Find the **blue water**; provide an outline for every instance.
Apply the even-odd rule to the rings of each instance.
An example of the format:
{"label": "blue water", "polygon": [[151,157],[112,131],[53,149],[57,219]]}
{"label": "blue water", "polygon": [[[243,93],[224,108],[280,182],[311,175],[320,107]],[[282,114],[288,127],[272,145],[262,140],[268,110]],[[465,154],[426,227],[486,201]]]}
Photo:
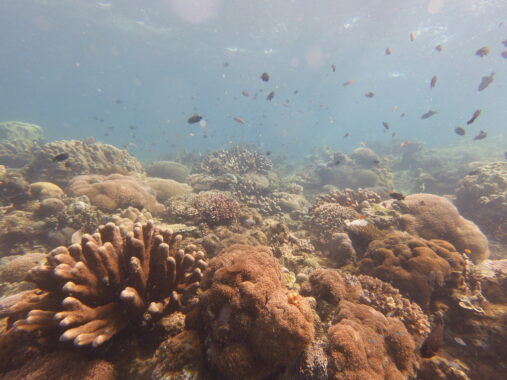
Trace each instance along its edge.
{"label": "blue water", "polygon": [[[0,0],[0,119],[25,121],[41,125],[48,140],[92,137],[129,150],[143,160],[155,159],[176,150],[206,151],[240,142],[254,142],[266,149],[302,156],[316,146],[330,145],[333,149],[350,151],[362,142],[421,139],[429,146],[441,146],[469,140],[483,128],[490,136],[478,144],[500,137],[506,130],[507,60],[500,55],[507,49],[501,42],[507,39],[507,8],[503,1],[330,0],[258,1],[209,0],[77,1],[51,0]],[[458,137],[453,131],[456,126],[463,126],[477,108],[484,110],[478,120],[468,128],[468,136]],[[494,82],[484,92],[477,92],[481,77],[496,72]],[[205,127],[185,122],[194,112],[203,115]],[[484,46],[490,47],[490,53],[481,59],[474,52]],[[430,109],[439,113],[424,121],[419,117]],[[437,87],[429,89],[432,75],[438,75]],[[264,72],[271,74],[270,82],[263,82],[259,77]],[[270,91],[276,91],[273,100],[267,102],[266,97]],[[363,96],[368,90],[376,94],[372,99]],[[439,43],[445,48],[441,53],[433,49]],[[385,132],[381,121],[389,122],[390,129]],[[245,120],[244,124],[234,122],[234,116]],[[341,86],[346,80],[354,80],[353,85]],[[409,33],[415,33],[416,39],[410,42]],[[387,46],[394,51],[385,56]],[[248,90],[248,98],[240,93]]]}

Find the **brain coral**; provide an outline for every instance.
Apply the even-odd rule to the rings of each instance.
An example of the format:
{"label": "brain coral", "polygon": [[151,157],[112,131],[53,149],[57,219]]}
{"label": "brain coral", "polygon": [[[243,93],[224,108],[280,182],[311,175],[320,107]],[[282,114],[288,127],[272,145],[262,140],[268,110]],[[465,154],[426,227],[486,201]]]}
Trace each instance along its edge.
{"label": "brain coral", "polygon": [[80,196],[85,195],[89,198],[92,205],[97,206],[100,210],[111,211],[120,208],[126,208],[130,206],[141,209],[145,208],[151,212],[156,213],[161,213],[164,209],[163,205],[159,204],[156,199],[152,189],[146,186],[139,180],[133,177],[117,174],[113,174],[108,176],[94,175],[83,175],[74,177],[70,182],[66,192],[73,196]]}
{"label": "brain coral", "polygon": [[465,268],[465,260],[461,254],[457,253],[452,245],[445,241],[439,240],[426,241],[404,233],[391,233],[381,240],[375,240],[371,242],[363,258],[359,263],[359,272],[373,276],[390,283],[415,302],[425,310],[429,312],[433,294],[438,291],[446,288],[446,281],[450,280],[452,272],[462,273]]}
{"label": "brain coral", "polygon": [[507,162],[494,162],[482,166],[478,168],[461,180],[456,190],[456,204],[461,213],[475,222],[486,232],[491,235],[496,239],[503,241],[507,241]]}
{"label": "brain coral", "polygon": [[[77,175],[90,174],[103,174],[101,175],[116,173],[124,174],[133,173],[144,173],[144,169],[139,161],[125,150],[121,150],[111,145],[95,142],[91,142],[71,140],[63,140],[45,144],[41,148],[32,161],[28,166],[26,170],[26,176],[30,182],[47,181],[63,186],[67,185],[70,179]],[[52,159],[57,155],[63,153],[67,153],[69,158],[60,162],[56,162]]]}
{"label": "brain coral", "polygon": [[386,317],[381,313],[368,306],[357,304],[344,300],[340,302],[340,310],[336,317],[335,324],[328,329],[328,342],[327,351],[329,356],[328,379],[375,379],[404,380],[414,375],[415,357],[415,345],[412,338],[401,321],[395,318]]}
{"label": "brain coral", "polygon": [[281,268],[268,247],[260,246],[233,245],[223,251],[209,262],[209,267],[202,282],[203,292],[201,297],[198,326],[204,335],[208,358],[212,364],[224,377],[229,379],[262,378],[290,364],[312,341],[314,332],[312,311],[306,301],[301,297],[285,288]]}
{"label": "brain coral", "polygon": [[170,230],[161,231],[150,222],[144,225],[137,224],[124,240],[117,226],[111,223],[100,227],[98,232],[92,235],[84,234],[80,243],[67,247],[60,246],[47,254],[47,262],[31,270],[29,276],[38,288],[5,299],[0,302],[0,319],[8,315],[13,330],[27,332],[58,328],[61,341],[73,341],[76,346],[99,346],[130,325],[141,321],[150,322],[179,308],[194,296],[206,266],[203,253],[190,244],[184,250],[180,248],[182,236],[173,234]]}
{"label": "brain coral", "polygon": [[442,239],[448,241],[460,251],[470,250],[470,257],[476,263],[486,259],[489,255],[488,240],[476,225],[472,222],[462,217],[454,205],[446,198],[431,194],[420,193],[407,196],[401,206],[402,214],[399,221],[401,229],[425,239]]}

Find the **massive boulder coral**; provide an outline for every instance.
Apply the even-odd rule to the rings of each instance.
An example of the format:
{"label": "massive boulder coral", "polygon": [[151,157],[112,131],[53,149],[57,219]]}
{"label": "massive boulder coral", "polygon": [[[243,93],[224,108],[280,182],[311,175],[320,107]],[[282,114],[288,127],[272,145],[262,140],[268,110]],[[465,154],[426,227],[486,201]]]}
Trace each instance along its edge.
{"label": "massive boulder coral", "polygon": [[307,302],[295,292],[291,292],[284,287],[282,270],[268,247],[258,246],[233,245],[211,260],[201,284],[204,291],[201,296],[199,308],[194,323],[204,335],[208,359],[216,370],[229,379],[260,378],[276,372],[292,363],[312,341],[314,333],[312,312]]}
{"label": "massive boulder coral", "polygon": [[40,126],[33,124],[15,121],[0,122],[0,164],[15,168],[20,168],[27,164],[32,160],[34,155],[44,141],[43,132]]}
{"label": "massive boulder coral", "polygon": [[[321,345],[325,346],[327,378],[334,379],[402,379],[413,378],[420,358],[417,351],[417,347],[429,333],[428,318],[419,307],[400,295],[395,289],[379,280],[368,276],[355,276],[328,269],[317,269],[311,275],[308,281],[303,284],[302,290],[303,294],[314,297],[316,301],[316,311],[320,319],[320,325],[322,329]],[[311,357],[317,353],[307,353]]]}
{"label": "massive boulder coral", "polygon": [[479,225],[483,231],[500,241],[507,241],[507,162],[492,162],[479,167],[467,175],[460,181],[456,190],[456,205],[462,214]]}
{"label": "massive boulder coral", "polygon": [[164,209],[163,205],[158,203],[153,190],[145,185],[141,181],[136,178],[119,174],[113,174],[108,176],[94,175],[83,175],[74,177],[70,182],[66,192],[73,196],[79,196],[86,195],[92,204],[102,210],[107,211],[112,211],[121,208],[126,208],[130,206],[141,209],[145,208],[151,212],[156,213],[161,213]]}
{"label": "massive boulder coral", "polygon": [[453,245],[461,252],[467,251],[473,261],[476,263],[486,259],[489,255],[488,240],[476,225],[472,222],[462,217],[454,205],[446,198],[431,194],[421,193],[407,196],[402,202],[393,202],[393,207],[398,208],[402,214],[399,219],[401,229],[425,239],[442,239],[448,241]]}
{"label": "massive boulder coral", "polygon": [[[70,180],[77,175],[92,174],[96,174],[105,175],[115,173],[125,174],[132,173],[139,173],[144,174],[144,170],[142,165],[138,160],[125,150],[121,150],[111,145],[97,142],[70,140],[64,140],[48,143],[42,146],[26,169],[26,177],[30,182],[45,181],[49,181],[61,186],[66,186]],[[54,157],[63,153],[67,153],[69,157],[65,160],[60,162],[54,160]]]}
{"label": "massive boulder coral", "polygon": [[367,274],[388,282],[397,288],[406,296],[418,304],[426,311],[431,311],[436,296],[448,296],[459,284],[458,278],[466,277],[466,261],[463,255],[457,252],[451,244],[442,240],[424,240],[405,233],[393,233],[388,235],[383,239],[371,242],[362,260],[358,263],[360,273]]}
{"label": "massive boulder coral", "polygon": [[96,234],[83,236],[80,244],[59,247],[48,253],[47,262],[29,271],[29,279],[36,284],[36,289],[13,296],[0,304],[0,318],[7,316],[14,332],[59,329],[61,341],[73,341],[76,346],[100,346],[131,324],[142,321],[149,322],[180,308],[194,297],[206,265],[203,254],[194,244],[181,249],[182,236],[173,234],[170,230],[160,230],[150,222],[144,225],[137,224],[127,238],[122,238],[119,228],[111,223],[101,226]]}

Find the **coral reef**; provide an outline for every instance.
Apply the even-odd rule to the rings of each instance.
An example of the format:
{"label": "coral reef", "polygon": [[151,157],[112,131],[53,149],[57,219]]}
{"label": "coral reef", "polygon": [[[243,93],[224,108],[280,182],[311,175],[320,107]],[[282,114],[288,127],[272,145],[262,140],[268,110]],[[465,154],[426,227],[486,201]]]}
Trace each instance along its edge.
{"label": "coral reef", "polygon": [[170,179],[179,182],[184,182],[190,173],[190,170],[184,165],[180,163],[172,161],[156,161],[146,167],[146,171],[148,175],[152,177],[156,177],[166,179]]}
{"label": "coral reef", "polygon": [[187,194],[192,192],[192,187],[184,183],[181,183],[171,179],[167,179],[151,177],[145,178],[145,183],[151,188],[155,191],[157,200],[162,203],[167,201],[171,198],[178,195]]}
{"label": "coral reef", "polygon": [[141,209],[145,208],[153,213],[161,213],[164,209],[163,205],[159,204],[156,199],[152,189],[143,184],[140,180],[130,176],[126,176],[119,174],[113,174],[108,176],[94,175],[83,175],[75,177],[70,181],[67,191],[71,196],[79,196],[86,195],[92,204],[102,210],[107,211],[112,211],[120,208],[135,207]]}
{"label": "coral reef", "polygon": [[302,285],[302,294],[314,297],[317,301],[316,308],[322,330],[322,341],[327,357],[327,378],[390,379],[403,379],[413,377],[420,359],[415,348],[424,340],[429,331],[428,318],[419,307],[400,295],[395,289],[379,280],[366,276],[358,277],[328,269],[317,269],[311,275],[308,282]]}
{"label": "coral reef", "polygon": [[456,205],[462,214],[467,218],[478,224],[481,229],[490,236],[497,240],[507,242],[507,162],[493,162],[480,166],[466,176],[460,181],[456,190]]}
{"label": "coral reef", "polygon": [[[466,292],[465,278],[469,272],[467,268],[466,261],[462,254],[457,253],[451,244],[442,240],[432,240],[428,241],[398,232],[387,235],[384,239],[371,242],[362,260],[358,263],[360,272],[366,274],[374,276],[382,280],[387,281],[397,288],[405,295],[418,304],[426,311],[434,309],[437,300],[453,295],[455,299],[459,299],[463,307],[474,307],[468,294],[452,293],[464,287]],[[478,299],[478,304],[482,301]]]}
{"label": "coral reef", "polygon": [[401,202],[392,202],[393,208],[398,208],[402,214],[399,219],[401,229],[425,239],[443,239],[448,241],[452,244],[461,252],[467,252],[475,263],[485,259],[489,256],[489,251],[487,238],[484,235],[474,223],[462,217],[454,205],[446,198],[431,194],[422,193],[409,195]]}
{"label": "coral reef", "polygon": [[175,197],[166,203],[168,219],[174,222],[183,222],[192,224],[205,223],[212,225],[226,224],[237,219],[239,215],[240,207],[239,203],[228,193],[224,192],[210,191],[206,191],[198,194],[190,194],[179,197]]}
{"label": "coral reef", "polygon": [[208,360],[225,378],[235,379],[246,378],[260,378],[276,372],[295,361],[312,340],[314,332],[312,311],[306,301],[296,293],[292,293],[284,286],[281,268],[267,247],[260,246],[256,247],[233,245],[211,260],[202,282],[203,291],[193,325],[203,333]]}
{"label": "coral reef", "polygon": [[[97,142],[80,141],[72,140],[63,140],[45,144],[41,147],[40,151],[36,153],[33,159],[26,169],[26,177],[30,182],[47,181],[54,183],[60,186],[65,187],[72,178],[78,175],[92,174],[97,175],[105,175],[115,173],[123,174],[134,173],[144,173],[144,169],[139,161],[125,150],[121,150],[113,146]],[[59,162],[54,160],[54,157],[62,153],[66,153],[70,156],[66,160]]]}
{"label": "coral reef", "polygon": [[393,175],[385,164],[387,163],[381,161],[375,152],[365,147],[361,147],[354,150],[350,156],[340,152],[335,152],[329,148],[317,153],[313,158],[313,165],[304,172],[299,175],[300,179],[299,182],[308,189],[321,189],[325,186],[331,185],[341,189],[345,188],[349,188],[353,189],[380,186],[391,188]]}
{"label": "coral reef", "polygon": [[243,146],[235,146],[227,150],[222,150],[214,151],[205,156],[201,163],[201,170],[206,173],[214,175],[220,175],[229,173],[237,175],[242,175],[250,172],[262,174],[266,174],[272,167],[271,161],[266,157],[258,152]]}
{"label": "coral reef", "polygon": [[149,322],[180,308],[194,297],[206,265],[203,260],[204,254],[191,244],[184,249],[180,249],[182,237],[169,231],[161,231],[150,222],[144,225],[136,225],[133,231],[124,240],[120,234],[120,229],[111,223],[101,226],[98,232],[92,235],[83,235],[81,244],[75,244],[67,248],[62,246],[50,252],[45,263],[31,270],[28,278],[37,285],[36,289],[19,295],[8,306],[0,307],[0,317],[8,316],[13,331],[20,333],[49,329],[59,329],[60,341],[73,341],[76,346],[100,346],[131,324],[141,321]]}
{"label": "coral reef", "polygon": [[41,127],[37,125],[16,121],[9,121],[5,122],[0,122],[0,165],[5,165],[12,168],[20,168],[26,165],[32,160],[33,156],[39,148],[40,144],[44,142],[43,132]]}

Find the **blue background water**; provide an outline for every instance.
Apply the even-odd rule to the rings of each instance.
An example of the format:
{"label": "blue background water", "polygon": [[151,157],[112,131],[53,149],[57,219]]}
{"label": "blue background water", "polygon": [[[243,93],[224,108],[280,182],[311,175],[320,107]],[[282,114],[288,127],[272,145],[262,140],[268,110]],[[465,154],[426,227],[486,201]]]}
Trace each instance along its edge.
{"label": "blue background water", "polygon": [[[0,120],[20,120],[42,125],[49,140],[93,137],[120,147],[126,146],[140,158],[153,159],[180,148],[201,151],[239,142],[255,142],[267,149],[302,155],[315,146],[328,145],[348,152],[362,141],[393,139],[390,132],[396,132],[396,141],[422,139],[429,145],[442,145],[473,137],[481,129],[488,130],[490,140],[505,132],[507,116],[507,59],[501,57],[507,35],[507,7],[504,1],[441,1],[443,7],[435,13],[427,11],[440,1],[331,0],[259,1],[215,0],[69,1],[1,0],[0,8]],[[468,136],[460,138],[452,132],[457,125],[464,126],[476,108],[484,112],[470,128]],[[477,92],[481,77],[496,72],[494,83],[483,92]],[[204,116],[207,126],[188,125],[186,119],[195,112]],[[473,53],[485,45],[492,50],[482,59]],[[431,108],[439,113],[426,121],[419,117]],[[437,86],[431,90],[429,83],[433,74],[438,76]],[[265,70],[272,79],[264,83],[259,77]],[[276,97],[270,102],[264,98],[274,89]],[[388,122],[392,128],[385,134],[382,121]],[[376,93],[372,99],[363,96],[368,90]],[[438,44],[445,46],[441,53],[433,49]],[[232,117],[241,117],[246,123],[238,124]],[[341,86],[346,80],[355,80],[350,86]],[[408,38],[411,31],[417,35],[413,42]],[[384,53],[388,46],[394,51],[389,56]],[[251,96],[241,96],[245,89]]]}

